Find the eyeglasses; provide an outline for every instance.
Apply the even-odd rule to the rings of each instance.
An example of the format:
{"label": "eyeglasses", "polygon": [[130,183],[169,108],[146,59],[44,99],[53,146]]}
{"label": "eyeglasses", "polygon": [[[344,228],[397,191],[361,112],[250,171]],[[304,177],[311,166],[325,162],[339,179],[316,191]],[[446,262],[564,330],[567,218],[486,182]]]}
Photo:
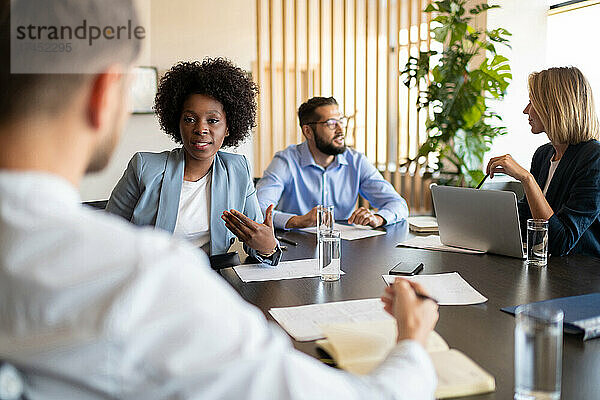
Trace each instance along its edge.
{"label": "eyeglasses", "polygon": [[317,124],[324,124],[326,125],[328,129],[332,130],[336,129],[338,125],[343,129],[347,126],[348,118],[346,117],[342,117],[339,119],[332,118],[325,121],[310,122],[306,124],[308,125]]}

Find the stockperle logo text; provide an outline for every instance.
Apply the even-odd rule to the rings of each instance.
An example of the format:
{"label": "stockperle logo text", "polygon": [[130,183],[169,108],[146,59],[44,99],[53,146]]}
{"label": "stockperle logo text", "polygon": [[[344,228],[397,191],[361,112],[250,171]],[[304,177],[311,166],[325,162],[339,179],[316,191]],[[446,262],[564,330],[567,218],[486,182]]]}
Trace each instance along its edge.
{"label": "stockperle logo text", "polygon": [[82,40],[87,40],[89,47],[93,45],[94,41],[101,40],[107,40],[136,39],[141,40],[146,38],[146,32],[143,26],[136,25],[134,28],[132,21],[128,20],[126,25],[118,25],[114,26],[108,25],[103,26],[89,25],[85,18],[81,24],[74,27],[70,26],[58,26],[38,25],[30,24],[26,26],[22,24],[16,28],[16,39],[21,40],[62,40],[60,41],[77,39]]}

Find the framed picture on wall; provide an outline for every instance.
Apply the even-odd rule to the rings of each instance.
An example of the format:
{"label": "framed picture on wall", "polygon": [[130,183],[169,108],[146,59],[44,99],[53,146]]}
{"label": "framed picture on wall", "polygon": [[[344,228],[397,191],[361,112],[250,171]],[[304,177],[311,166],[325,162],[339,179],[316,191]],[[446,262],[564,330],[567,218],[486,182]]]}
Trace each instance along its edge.
{"label": "framed picture on wall", "polygon": [[132,72],[133,75],[130,90],[130,111],[134,114],[153,114],[154,112],[153,108],[154,100],[157,91],[158,77],[158,72],[156,67],[135,67]]}

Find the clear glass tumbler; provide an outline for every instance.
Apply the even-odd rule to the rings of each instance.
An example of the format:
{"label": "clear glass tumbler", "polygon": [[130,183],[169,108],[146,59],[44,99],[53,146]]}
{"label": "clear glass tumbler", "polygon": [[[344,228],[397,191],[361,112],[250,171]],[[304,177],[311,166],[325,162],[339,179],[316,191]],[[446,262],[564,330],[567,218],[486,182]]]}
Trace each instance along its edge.
{"label": "clear glass tumbler", "polygon": [[518,307],[516,311],[515,344],[515,400],[556,400],[560,399],[561,389],[563,315],[563,310],[550,308],[539,304],[526,304]]}
{"label": "clear glass tumbler", "polygon": [[340,232],[336,230],[330,231],[323,231],[319,237],[318,248],[318,261],[320,278],[324,281],[336,281],[340,279],[341,269],[341,245]]}
{"label": "clear glass tumbler", "polygon": [[329,232],[333,230],[334,226],[334,206],[330,206],[319,205],[317,208],[317,222],[316,224],[317,242],[322,232]]}
{"label": "clear glass tumbler", "polygon": [[548,248],[548,221],[541,219],[527,219],[527,264],[534,266],[547,266]]}

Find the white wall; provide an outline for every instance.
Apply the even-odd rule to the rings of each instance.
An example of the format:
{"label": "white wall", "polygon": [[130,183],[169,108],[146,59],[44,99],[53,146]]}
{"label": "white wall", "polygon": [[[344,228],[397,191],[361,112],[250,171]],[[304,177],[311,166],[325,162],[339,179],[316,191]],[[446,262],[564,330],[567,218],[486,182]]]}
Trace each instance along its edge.
{"label": "white wall", "polygon": [[591,49],[589,38],[594,38],[597,30],[597,24],[600,19],[600,4],[595,5],[549,16],[548,20],[547,57],[548,62],[554,66],[575,66],[579,68],[589,81],[596,100],[596,110],[600,110],[600,71],[598,67],[598,55],[596,49]]}
{"label": "white wall", "polygon": [[[207,56],[225,56],[246,70],[250,70],[256,53],[255,26],[255,0],[150,0],[140,0],[144,15],[150,15],[149,46],[142,55],[139,65],[151,65],[157,67],[161,74],[178,61],[189,60],[200,60]],[[122,174],[131,156],[138,151],[160,151],[172,149],[177,145],[161,132],[154,115],[131,115],[124,129],[121,141],[108,167],[99,174],[87,176],[81,184],[80,191],[83,200],[107,199],[112,189]],[[244,154],[253,162],[252,143],[248,140],[235,151]]]}
{"label": "white wall", "polygon": [[502,8],[490,10],[487,16],[488,29],[502,27],[512,33],[511,42],[512,49],[502,50],[502,54],[508,57],[512,71],[513,79],[509,86],[507,95],[502,102],[495,102],[492,106],[494,110],[503,117],[503,123],[508,129],[508,134],[497,138],[486,158],[484,166],[490,157],[509,153],[525,168],[529,169],[534,151],[539,146],[548,142],[547,136],[543,134],[535,135],[531,133],[527,116],[521,112],[528,103],[527,77],[530,73],[548,67],[546,45],[548,4],[542,0],[491,0],[488,4],[499,4]]}

